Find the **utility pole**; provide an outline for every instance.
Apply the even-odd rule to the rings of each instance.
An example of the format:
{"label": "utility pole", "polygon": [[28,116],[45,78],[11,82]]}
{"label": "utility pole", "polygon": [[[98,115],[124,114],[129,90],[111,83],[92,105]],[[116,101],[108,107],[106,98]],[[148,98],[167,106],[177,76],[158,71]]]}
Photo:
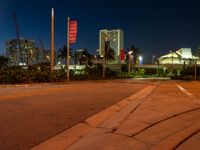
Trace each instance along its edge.
{"label": "utility pole", "polygon": [[52,8],[51,11],[51,61],[50,68],[52,72],[54,69],[54,8]]}
{"label": "utility pole", "polygon": [[67,62],[66,61],[67,69],[67,79],[69,82],[69,54],[70,46],[69,39],[69,35],[70,27],[69,26],[70,18],[69,16],[67,22],[68,26],[67,37],[67,60],[66,58]]}
{"label": "utility pole", "polygon": [[196,81],[197,73],[197,61],[195,59],[195,79]]}
{"label": "utility pole", "polygon": [[131,56],[132,55],[128,54],[129,58],[129,62],[128,73],[130,74],[131,62]]}

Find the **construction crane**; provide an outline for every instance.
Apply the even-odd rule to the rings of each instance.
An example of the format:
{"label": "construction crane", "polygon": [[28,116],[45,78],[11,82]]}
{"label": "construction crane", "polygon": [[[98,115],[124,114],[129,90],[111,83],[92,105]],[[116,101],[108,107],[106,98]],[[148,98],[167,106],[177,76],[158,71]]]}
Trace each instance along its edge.
{"label": "construction crane", "polygon": [[41,47],[39,55],[40,53],[40,59],[39,59],[42,64],[44,57],[43,59],[44,55],[44,45],[41,39],[39,37],[38,41],[39,39],[39,44]]}
{"label": "construction crane", "polygon": [[20,39],[19,28],[17,20],[17,17],[15,12],[12,12],[12,14],[14,21],[16,31],[17,39],[17,53],[16,57],[17,55],[16,60],[16,64],[19,65],[20,57]]}

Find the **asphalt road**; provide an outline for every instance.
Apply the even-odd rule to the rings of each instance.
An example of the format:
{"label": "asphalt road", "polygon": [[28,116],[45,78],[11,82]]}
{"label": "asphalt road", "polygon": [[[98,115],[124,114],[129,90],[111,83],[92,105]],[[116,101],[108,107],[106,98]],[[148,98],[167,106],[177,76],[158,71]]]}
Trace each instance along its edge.
{"label": "asphalt road", "polygon": [[132,95],[127,99],[120,102],[122,103],[126,103],[126,106],[116,110],[114,109],[108,109],[71,128],[33,148],[33,150],[42,150],[46,149],[51,150],[57,149],[58,150],[101,150],[105,149],[122,150],[126,149],[145,150],[195,150],[199,150],[200,144],[200,81],[194,81],[190,82],[180,81],[168,80],[166,81],[160,81],[146,87],[136,94]]}
{"label": "asphalt road", "polygon": [[142,89],[156,80],[129,80],[96,81],[84,82],[74,82],[63,84],[49,84],[35,85],[9,86],[1,86],[0,89],[0,150],[26,150],[63,131],[75,124],[84,120],[90,116],[106,108],[131,95]]}

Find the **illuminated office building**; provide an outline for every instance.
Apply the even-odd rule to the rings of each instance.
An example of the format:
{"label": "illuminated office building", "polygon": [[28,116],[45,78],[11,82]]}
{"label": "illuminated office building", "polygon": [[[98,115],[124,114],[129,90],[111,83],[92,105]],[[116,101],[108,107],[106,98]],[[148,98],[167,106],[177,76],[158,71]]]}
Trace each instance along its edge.
{"label": "illuminated office building", "polygon": [[[19,41],[16,39],[8,40],[6,43],[6,58],[7,56],[10,60],[10,65],[18,65],[25,66],[35,64],[37,63],[37,54],[35,46],[35,41],[22,38],[21,37]],[[21,46],[18,46],[19,45]]]}
{"label": "illuminated office building", "polygon": [[124,33],[121,29],[111,30],[103,29],[105,30],[100,30],[99,35],[99,47],[98,52],[99,50],[99,54],[102,58],[105,47],[105,41],[108,41],[109,43],[110,48],[112,48],[114,50],[115,54],[115,63],[119,63],[120,51],[120,50],[124,50]]}

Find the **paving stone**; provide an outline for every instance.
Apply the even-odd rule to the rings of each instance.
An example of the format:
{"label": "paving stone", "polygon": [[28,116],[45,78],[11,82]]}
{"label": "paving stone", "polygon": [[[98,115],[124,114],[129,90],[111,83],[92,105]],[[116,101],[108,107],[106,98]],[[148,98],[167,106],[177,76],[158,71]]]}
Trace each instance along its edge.
{"label": "paving stone", "polygon": [[142,132],[134,137],[140,140],[144,141],[150,144],[156,144],[158,143],[167,137],[179,131],[184,129],[185,128],[189,127],[192,123],[185,120],[181,118],[174,118],[160,123],[154,126],[153,126],[146,130]]}
{"label": "paving stone", "polygon": [[147,109],[138,109],[138,110],[129,116],[128,119],[133,120],[137,120],[143,122],[150,123],[154,123],[159,121],[167,117],[169,117],[163,113],[158,112],[153,110]]}
{"label": "paving stone", "polygon": [[199,150],[200,148],[200,133],[199,133],[197,134],[196,134],[190,138],[188,139],[175,150]]}
{"label": "paving stone", "polygon": [[127,136],[132,136],[136,133],[144,129],[150,125],[150,124],[144,122],[132,120],[126,120],[122,125],[122,126],[115,131],[115,133],[120,134]]}
{"label": "paving stone", "polygon": [[119,112],[116,113],[107,120],[98,126],[98,127],[110,129],[117,129],[119,125],[123,123],[126,119],[129,114],[141,103],[137,102],[131,102],[127,107],[123,109]]}
{"label": "paving stone", "polygon": [[98,126],[99,127],[111,129],[117,129],[119,125],[123,123],[123,121],[125,121],[128,116],[129,115],[130,115],[132,111],[138,107],[141,103],[143,98],[144,98],[157,86],[149,86],[145,88],[139,92],[129,97],[130,100],[131,98],[131,101],[128,106],[123,109],[119,112],[116,113],[107,120]]}
{"label": "paving stone", "polygon": [[31,149],[32,150],[63,150],[68,147],[72,144],[84,137],[92,128],[84,124],[80,123],[65,131],[46,141]]}
{"label": "paving stone", "polygon": [[116,112],[120,111],[123,108],[128,105],[129,101],[128,102],[125,98],[125,100],[121,101],[118,103],[100,112],[85,120],[85,123],[91,126],[96,127],[112,115]]}
{"label": "paving stone", "polygon": [[[200,123],[196,124],[183,130],[172,135],[168,137],[150,149],[153,150],[170,150],[174,149],[183,141],[195,133],[199,131],[200,131]],[[196,146],[200,144],[195,144]],[[199,143],[199,142],[200,141],[196,142]],[[192,147],[188,148],[191,149],[191,148]],[[194,145],[192,146],[195,147]],[[190,145],[191,147],[191,144]]]}
{"label": "paving stone", "polygon": [[67,149],[65,150],[146,150],[150,147],[147,144],[140,141],[136,140],[135,139],[123,136],[110,133],[108,134],[104,134],[97,136],[90,136],[80,140],[80,141],[76,143]]}

